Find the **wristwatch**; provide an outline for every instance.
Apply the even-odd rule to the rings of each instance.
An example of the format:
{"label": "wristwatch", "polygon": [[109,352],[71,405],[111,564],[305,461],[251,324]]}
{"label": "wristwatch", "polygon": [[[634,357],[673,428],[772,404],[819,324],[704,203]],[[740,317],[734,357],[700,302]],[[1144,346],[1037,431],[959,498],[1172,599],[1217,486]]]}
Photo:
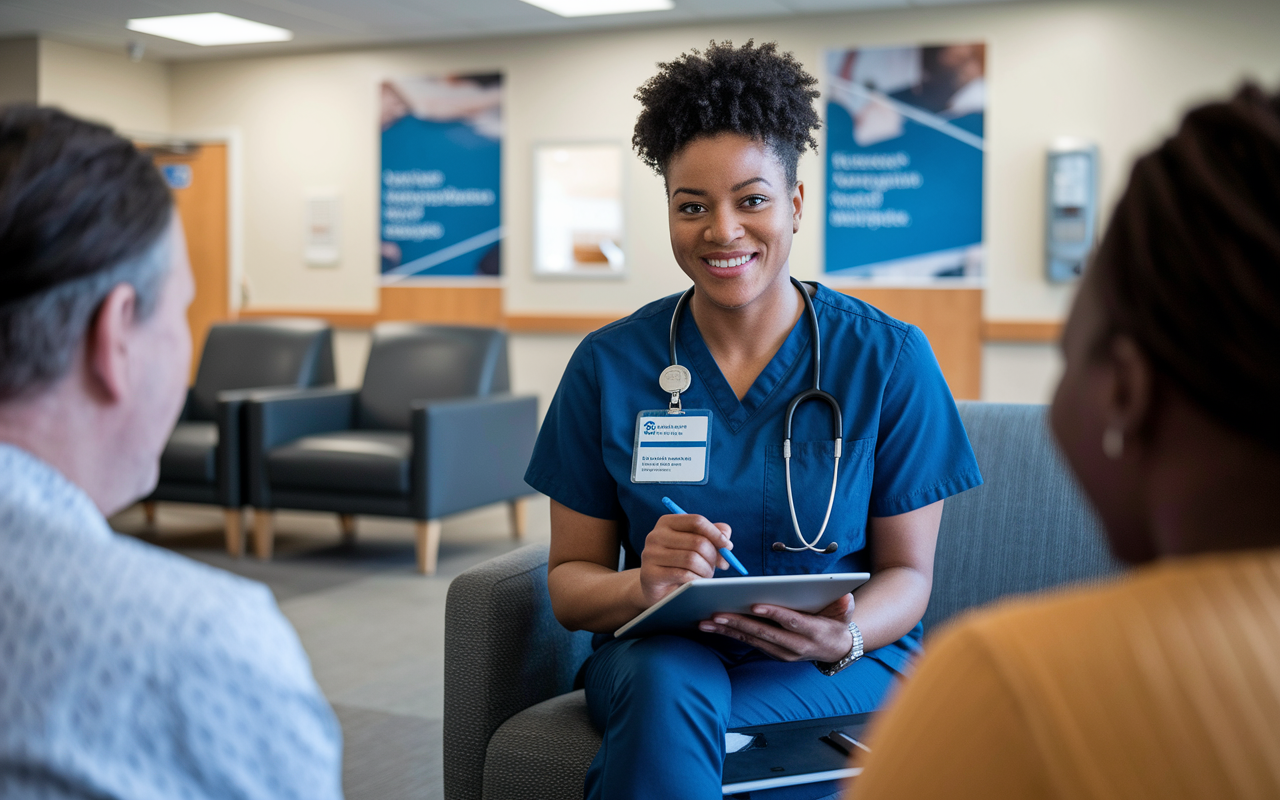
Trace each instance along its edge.
{"label": "wristwatch", "polygon": [[856,623],[850,622],[848,628],[852,638],[852,645],[850,651],[838,661],[832,662],[823,662],[817,661],[813,662],[819,671],[828,676],[833,676],[863,656],[863,637]]}

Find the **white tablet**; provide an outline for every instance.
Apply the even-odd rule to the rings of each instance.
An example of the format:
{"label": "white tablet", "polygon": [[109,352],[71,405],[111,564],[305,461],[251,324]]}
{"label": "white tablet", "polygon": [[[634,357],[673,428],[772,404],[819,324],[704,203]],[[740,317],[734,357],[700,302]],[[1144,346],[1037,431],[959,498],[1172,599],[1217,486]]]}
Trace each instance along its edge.
{"label": "white tablet", "polygon": [[869,573],[833,573],[827,574],[732,577],[697,579],[683,585],[617,630],[614,635],[620,639],[657,633],[696,629],[698,623],[720,612],[749,614],[752,606],[763,603],[811,613],[817,613],[843,595],[854,590],[869,579]]}

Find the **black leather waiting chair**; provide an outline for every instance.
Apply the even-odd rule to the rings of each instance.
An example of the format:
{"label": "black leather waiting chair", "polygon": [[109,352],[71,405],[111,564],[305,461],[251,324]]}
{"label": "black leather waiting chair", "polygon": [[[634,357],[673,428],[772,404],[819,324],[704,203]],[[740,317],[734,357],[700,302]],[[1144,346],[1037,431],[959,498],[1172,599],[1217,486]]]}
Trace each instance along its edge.
{"label": "black leather waiting chair", "polygon": [[273,547],[273,509],[322,510],[340,515],[344,537],[355,536],[354,514],[380,515],[415,519],[418,570],[427,575],[435,573],[442,517],[493,503],[509,502],[514,536],[522,539],[525,527],[524,498],[534,492],[522,481],[536,435],[536,397],[510,395],[506,335],[497,329],[386,323],[375,326],[363,384],[358,390],[315,390],[253,398],[248,405],[250,502],[255,507],[254,546],[259,558],[270,559]]}
{"label": "black leather waiting chair", "polygon": [[154,525],[156,500],[221,505],[225,511],[226,547],[237,558],[243,551],[241,508],[247,501],[243,465],[243,403],[251,390],[280,387],[294,388],[333,385],[334,365],[331,328],[324,321],[308,319],[284,319],[216,324],[211,327],[205,342],[194,385],[190,388],[182,414],[162,454],[157,488],[143,501],[148,523]]}

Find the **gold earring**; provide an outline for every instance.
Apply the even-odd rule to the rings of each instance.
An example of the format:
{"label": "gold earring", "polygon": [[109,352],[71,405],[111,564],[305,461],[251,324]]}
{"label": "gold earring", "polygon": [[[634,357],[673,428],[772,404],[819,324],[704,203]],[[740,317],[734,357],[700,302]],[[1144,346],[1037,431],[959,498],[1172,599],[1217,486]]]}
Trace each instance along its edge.
{"label": "gold earring", "polygon": [[1103,434],[1102,441],[1102,449],[1105,456],[1112,460],[1118,460],[1123,457],[1124,449],[1124,430],[1118,425],[1112,425],[1107,427]]}

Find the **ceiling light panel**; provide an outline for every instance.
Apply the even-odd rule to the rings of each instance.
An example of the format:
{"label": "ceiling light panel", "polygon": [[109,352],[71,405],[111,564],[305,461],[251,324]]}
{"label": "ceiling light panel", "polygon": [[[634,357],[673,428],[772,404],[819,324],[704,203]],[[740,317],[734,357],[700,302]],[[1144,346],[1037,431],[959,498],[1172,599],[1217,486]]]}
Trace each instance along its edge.
{"label": "ceiling light panel", "polygon": [[674,8],[673,0],[522,0],[525,2],[564,17],[579,17],[669,10]]}
{"label": "ceiling light panel", "polygon": [[293,37],[293,31],[221,13],[192,14],[131,19],[127,23],[127,29],[201,46],[209,46],[290,41]]}

